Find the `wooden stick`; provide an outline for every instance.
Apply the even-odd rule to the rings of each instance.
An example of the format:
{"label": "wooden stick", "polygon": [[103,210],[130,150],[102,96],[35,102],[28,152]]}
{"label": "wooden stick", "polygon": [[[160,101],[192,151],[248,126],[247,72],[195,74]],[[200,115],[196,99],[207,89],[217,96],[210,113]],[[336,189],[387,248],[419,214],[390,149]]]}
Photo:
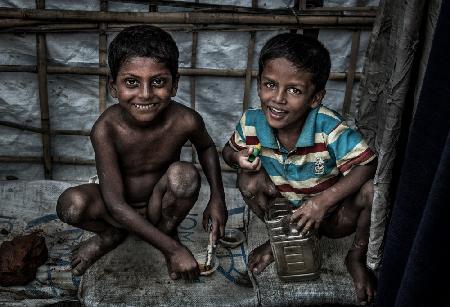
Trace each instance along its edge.
{"label": "wooden stick", "polygon": [[[100,69],[107,69],[107,40],[106,29],[107,25],[104,23],[100,23],[99,26],[100,31],[99,38],[99,65]],[[107,77],[104,75],[99,75],[99,113],[101,114],[106,109],[107,81]],[[108,11],[108,0],[101,0],[100,7],[101,11]]]}
{"label": "wooden stick", "polygon": [[355,78],[355,73],[358,53],[360,41],[360,31],[354,31],[352,34],[352,43],[348,71],[344,100],[342,110],[342,114],[347,120],[350,116],[351,105],[353,86]]}
{"label": "wooden stick", "polygon": [[[52,156],[51,159],[53,163],[75,165],[88,165],[95,166],[95,159],[85,159],[76,157],[72,157]],[[44,159],[38,156],[16,156],[0,155],[0,163],[42,163]],[[236,170],[226,165],[221,165],[221,170],[227,172],[236,172]],[[201,165],[196,163],[196,168],[202,171]]]}
{"label": "wooden stick", "polygon": [[[39,20],[37,25],[33,26],[27,26],[28,20],[24,20],[16,19],[18,24],[14,27],[2,28],[0,24],[0,33],[42,33],[55,32],[59,33],[84,32],[100,32],[98,24],[88,23],[63,24],[52,22],[46,22],[43,24]],[[185,32],[194,31],[228,31],[239,32],[279,30],[285,30],[298,29],[298,25],[253,25],[209,24],[201,24],[197,25],[191,24],[155,24],[154,25],[158,26],[168,31],[181,31]],[[108,23],[107,32],[117,32],[128,26],[134,25],[134,23]],[[334,28],[333,26],[306,24],[301,27],[307,29]],[[371,29],[371,25],[356,25],[354,26],[346,26],[345,28],[350,30],[357,29]]]}
{"label": "wooden stick", "polygon": [[[198,46],[198,32],[193,32],[192,35],[192,40],[191,61],[191,68],[194,69],[196,68],[197,48]],[[194,75],[190,75],[190,86],[191,108],[195,110],[196,110],[196,80]],[[194,164],[197,160],[196,150],[194,146],[192,144],[191,149],[192,149],[191,156],[192,161]]]}
{"label": "wooden stick", "polygon": [[[229,77],[244,77],[246,74],[246,70],[238,69],[218,69],[196,68],[180,68],[179,72],[181,76],[206,76]],[[99,67],[89,67],[47,66],[47,73],[52,74],[69,74],[92,75],[108,75],[108,69]],[[0,72],[37,72],[35,65],[0,65]],[[331,72],[329,80],[346,80],[346,72]],[[252,72],[252,78],[256,78],[258,73],[255,69]],[[359,80],[361,76],[361,73],[355,73],[355,80]]]}
{"label": "wooden stick", "polygon": [[[259,2],[256,0],[252,0],[252,7],[241,6],[231,5],[223,5],[204,3],[200,3],[196,0],[195,3],[182,1],[157,1],[151,0],[152,5],[159,5],[198,9],[204,11],[212,10],[217,11],[245,12],[248,13],[285,14],[291,14],[291,10],[285,8],[275,9],[258,8],[256,4]],[[339,7],[327,7],[319,12],[339,11],[346,10],[344,11],[356,12],[370,10],[376,10],[376,7]],[[128,3],[142,3],[146,4],[150,2],[149,0],[114,0],[116,1]]]}
{"label": "wooden stick", "polygon": [[90,135],[90,131],[86,130],[68,130],[54,129],[46,130],[42,128],[39,128],[21,124],[5,121],[0,121],[0,125],[25,131],[28,131],[38,133],[47,133],[51,135],[63,135],[84,136],[88,136]]}
{"label": "wooden stick", "polygon": [[5,8],[0,11],[0,18],[8,18],[30,20],[38,20],[70,22],[103,22],[107,23],[114,22],[132,23],[171,24],[175,23],[182,24],[203,24],[207,23],[214,24],[254,24],[277,25],[302,25],[331,26],[342,27],[360,25],[372,26],[376,16],[353,16],[355,15],[342,16],[300,15],[302,16],[279,15],[228,13],[174,12],[163,13],[159,12],[105,12],[93,11],[61,10],[23,9],[17,9]]}
{"label": "wooden stick", "polygon": [[248,109],[251,89],[253,66],[253,60],[255,44],[256,36],[256,32],[252,31],[251,33],[250,31],[250,37],[248,45],[247,64],[245,76],[244,94],[243,101],[243,110],[244,112]]}
{"label": "wooden stick", "polygon": [[[45,34],[37,34],[36,39],[37,63],[37,71],[39,94],[39,99],[41,118],[41,127],[45,132],[41,134],[43,151],[44,171],[44,175],[45,179],[52,179],[52,169],[50,135],[46,132],[50,130],[49,113],[48,93],[47,84],[47,56],[46,39]],[[45,0],[36,0],[36,8],[45,8]]]}

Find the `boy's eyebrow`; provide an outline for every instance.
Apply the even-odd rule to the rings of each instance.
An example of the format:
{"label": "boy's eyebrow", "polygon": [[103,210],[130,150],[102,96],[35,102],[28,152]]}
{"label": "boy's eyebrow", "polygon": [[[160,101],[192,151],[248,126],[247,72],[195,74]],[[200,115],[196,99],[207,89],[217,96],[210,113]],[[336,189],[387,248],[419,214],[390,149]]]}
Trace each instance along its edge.
{"label": "boy's eyebrow", "polygon": [[[298,86],[305,87],[306,85],[306,83],[302,81],[298,81],[297,83],[287,84],[290,86]],[[265,80],[270,81],[275,83],[279,83],[277,81],[269,77],[265,76],[262,75],[261,77],[261,81]]]}
{"label": "boy's eyebrow", "polygon": [[[151,76],[151,78],[153,78],[163,76],[170,76],[170,73],[166,72],[162,72]],[[136,75],[130,72],[124,72],[123,75],[126,76],[131,76],[135,78],[141,78],[141,76]]]}

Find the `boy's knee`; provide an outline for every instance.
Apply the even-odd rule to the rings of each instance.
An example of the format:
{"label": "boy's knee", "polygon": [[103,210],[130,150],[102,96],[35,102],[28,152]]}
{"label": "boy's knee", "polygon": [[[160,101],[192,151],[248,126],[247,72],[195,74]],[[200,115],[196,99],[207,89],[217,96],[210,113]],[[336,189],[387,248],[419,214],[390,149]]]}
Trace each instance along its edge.
{"label": "boy's knee", "polygon": [[57,214],[61,221],[65,222],[69,224],[77,224],[81,222],[82,218],[83,210],[87,201],[86,196],[82,193],[74,188],[69,188],[62,193],[58,199],[57,204],[56,210]]}
{"label": "boy's knee", "polygon": [[251,199],[255,197],[258,192],[258,186],[256,178],[248,176],[244,173],[242,173],[238,175],[238,188],[244,198],[249,199]]}
{"label": "boy's knee", "polygon": [[169,168],[167,172],[168,184],[168,189],[178,198],[188,198],[193,196],[197,194],[200,188],[200,177],[199,173],[195,167],[192,163],[179,161],[180,162],[173,163]]}
{"label": "boy's knee", "polygon": [[270,198],[276,198],[278,195],[278,191],[276,187],[270,179],[270,178],[266,177],[265,173],[260,172],[259,174],[242,172],[238,176],[238,188],[243,196],[245,198],[250,199],[254,198],[257,194],[262,193]]}

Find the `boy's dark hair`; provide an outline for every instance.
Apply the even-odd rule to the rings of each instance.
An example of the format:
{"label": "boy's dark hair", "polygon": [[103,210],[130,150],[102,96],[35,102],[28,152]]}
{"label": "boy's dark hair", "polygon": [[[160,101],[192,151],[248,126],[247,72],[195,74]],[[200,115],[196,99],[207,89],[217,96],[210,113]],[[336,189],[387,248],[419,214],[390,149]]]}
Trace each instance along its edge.
{"label": "boy's dark hair", "polygon": [[293,63],[296,67],[312,74],[313,83],[315,86],[315,92],[323,90],[329,77],[331,65],[330,55],[328,51],[321,42],[314,38],[295,33],[283,33],[272,37],[264,46],[261,51],[259,59],[259,71],[258,76],[260,79],[265,64],[270,60],[278,58],[284,58]]}
{"label": "boy's dark hair", "polygon": [[152,58],[166,65],[170,71],[174,81],[178,71],[178,65],[179,51],[177,46],[170,34],[160,28],[149,25],[138,25],[125,28],[117,35],[109,45],[108,54],[108,63],[112,79],[115,81],[119,70],[125,61],[133,57],[147,57]]}

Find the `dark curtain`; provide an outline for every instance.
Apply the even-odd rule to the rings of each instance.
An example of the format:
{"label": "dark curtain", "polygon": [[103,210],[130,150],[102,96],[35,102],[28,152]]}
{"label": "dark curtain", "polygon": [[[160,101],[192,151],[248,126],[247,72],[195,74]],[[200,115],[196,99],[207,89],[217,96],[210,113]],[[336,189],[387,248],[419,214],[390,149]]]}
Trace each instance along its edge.
{"label": "dark curtain", "polygon": [[392,306],[450,306],[450,248],[450,86],[450,1],[442,1],[440,13],[436,27],[426,71],[416,111],[412,123],[401,170],[400,176],[382,258],[376,302],[377,306],[387,307]]}

